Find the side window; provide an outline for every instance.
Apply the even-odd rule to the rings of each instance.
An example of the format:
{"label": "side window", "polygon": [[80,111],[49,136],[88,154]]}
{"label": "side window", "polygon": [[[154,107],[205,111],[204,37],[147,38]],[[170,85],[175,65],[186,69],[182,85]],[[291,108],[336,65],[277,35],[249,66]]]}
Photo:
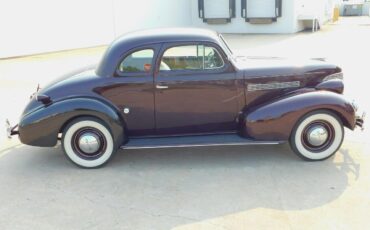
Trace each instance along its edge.
{"label": "side window", "polygon": [[222,67],[224,63],[223,64],[223,60],[218,52],[213,47],[209,47],[205,46],[204,49],[204,69],[213,69]]}
{"label": "side window", "polygon": [[160,65],[160,70],[166,71],[175,70],[193,70],[214,69],[221,68],[224,64],[223,59],[216,49],[210,46],[198,45],[184,45],[170,48],[166,50],[162,58]]}
{"label": "side window", "polygon": [[152,67],[152,62],[154,54],[154,51],[151,49],[142,49],[144,50],[135,51],[129,55],[120,63],[119,67],[119,71],[123,73],[129,73],[146,72],[150,72]]}

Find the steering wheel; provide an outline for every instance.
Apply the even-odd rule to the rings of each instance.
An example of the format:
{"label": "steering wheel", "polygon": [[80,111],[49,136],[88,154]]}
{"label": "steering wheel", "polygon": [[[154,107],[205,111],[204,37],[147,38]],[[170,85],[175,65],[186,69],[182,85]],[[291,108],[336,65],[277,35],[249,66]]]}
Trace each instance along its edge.
{"label": "steering wheel", "polygon": [[215,67],[215,56],[213,52],[211,52],[207,54],[205,61],[205,65],[207,68],[211,68]]}

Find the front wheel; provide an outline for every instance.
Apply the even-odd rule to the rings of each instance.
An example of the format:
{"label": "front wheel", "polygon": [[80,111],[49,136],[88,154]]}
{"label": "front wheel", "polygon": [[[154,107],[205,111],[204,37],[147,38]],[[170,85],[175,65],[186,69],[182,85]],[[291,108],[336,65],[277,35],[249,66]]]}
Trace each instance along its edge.
{"label": "front wheel", "polygon": [[344,137],[344,130],[342,122],[336,115],[328,111],[316,111],[308,114],[298,121],[290,137],[290,144],[294,152],[303,159],[311,161],[317,161],[327,159],[336,153],[342,144]]}
{"label": "front wheel", "polygon": [[79,166],[85,168],[95,168],[104,165],[111,158],[115,151],[113,138],[111,133],[104,123],[97,119],[91,118],[79,118],[71,122],[65,129],[62,138],[62,146],[66,156],[74,163]]}

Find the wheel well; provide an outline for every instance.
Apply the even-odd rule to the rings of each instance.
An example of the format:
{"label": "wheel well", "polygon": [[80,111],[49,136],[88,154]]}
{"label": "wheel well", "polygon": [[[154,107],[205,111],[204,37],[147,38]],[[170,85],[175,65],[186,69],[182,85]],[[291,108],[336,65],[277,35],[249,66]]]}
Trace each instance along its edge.
{"label": "wheel well", "polygon": [[[344,136],[343,120],[338,112],[328,109],[316,109],[310,111],[300,118],[295,127],[292,131],[291,135],[289,139],[291,148],[297,155],[305,160],[312,161],[324,160],[330,157],[336,153],[342,144]],[[326,137],[325,136],[323,140],[320,136],[318,139],[319,143],[316,142],[316,144],[310,140],[312,132],[309,130],[318,124],[315,122],[320,122],[320,123],[319,126],[326,126],[325,123],[330,124],[330,128],[328,125],[326,128],[320,127],[326,129],[325,133]],[[317,134],[314,134],[314,140],[317,139]],[[323,122],[318,121],[323,119]],[[325,116],[328,118],[323,118]],[[309,126],[314,124],[314,126]]]}
{"label": "wheel well", "polygon": [[297,122],[305,116],[310,113],[319,111],[328,112],[329,112],[337,116],[341,121],[344,126],[351,129],[351,127],[347,119],[339,112],[335,110],[326,108],[321,108],[323,109],[315,109],[308,112],[302,115]]}
{"label": "wheel well", "polygon": [[329,109],[326,109],[326,110],[331,112],[338,116],[341,120],[343,125],[348,128],[351,129],[352,129],[350,124],[346,118],[340,113],[337,111]]}
{"label": "wheel well", "polygon": [[66,127],[72,122],[77,119],[84,117],[85,118],[89,118],[96,119],[100,121],[107,126],[108,129],[111,130],[109,126],[110,125],[107,125],[105,121],[104,121],[100,118],[96,116],[88,115],[77,115],[79,116],[75,116],[69,119],[65,122],[64,123],[60,128],[58,134],[58,139],[61,139],[62,136]]}
{"label": "wheel well", "polygon": [[337,111],[331,109],[323,108],[321,109],[315,109],[311,110],[306,113],[305,113],[300,117],[297,119],[290,133],[289,138],[290,139],[291,139],[294,132],[300,123],[303,119],[304,118],[309,114],[322,111],[323,113],[328,112],[333,114],[339,118],[344,126],[349,128],[348,121]]}

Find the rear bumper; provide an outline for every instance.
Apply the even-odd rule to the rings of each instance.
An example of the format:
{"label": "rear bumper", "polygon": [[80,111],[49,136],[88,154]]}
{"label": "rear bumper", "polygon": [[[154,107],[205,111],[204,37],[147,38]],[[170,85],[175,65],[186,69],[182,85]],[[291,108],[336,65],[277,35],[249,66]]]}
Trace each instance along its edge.
{"label": "rear bumper", "polygon": [[6,129],[7,137],[10,138],[15,135],[19,135],[18,126],[18,124],[14,126],[11,126],[9,120],[6,120]]}

